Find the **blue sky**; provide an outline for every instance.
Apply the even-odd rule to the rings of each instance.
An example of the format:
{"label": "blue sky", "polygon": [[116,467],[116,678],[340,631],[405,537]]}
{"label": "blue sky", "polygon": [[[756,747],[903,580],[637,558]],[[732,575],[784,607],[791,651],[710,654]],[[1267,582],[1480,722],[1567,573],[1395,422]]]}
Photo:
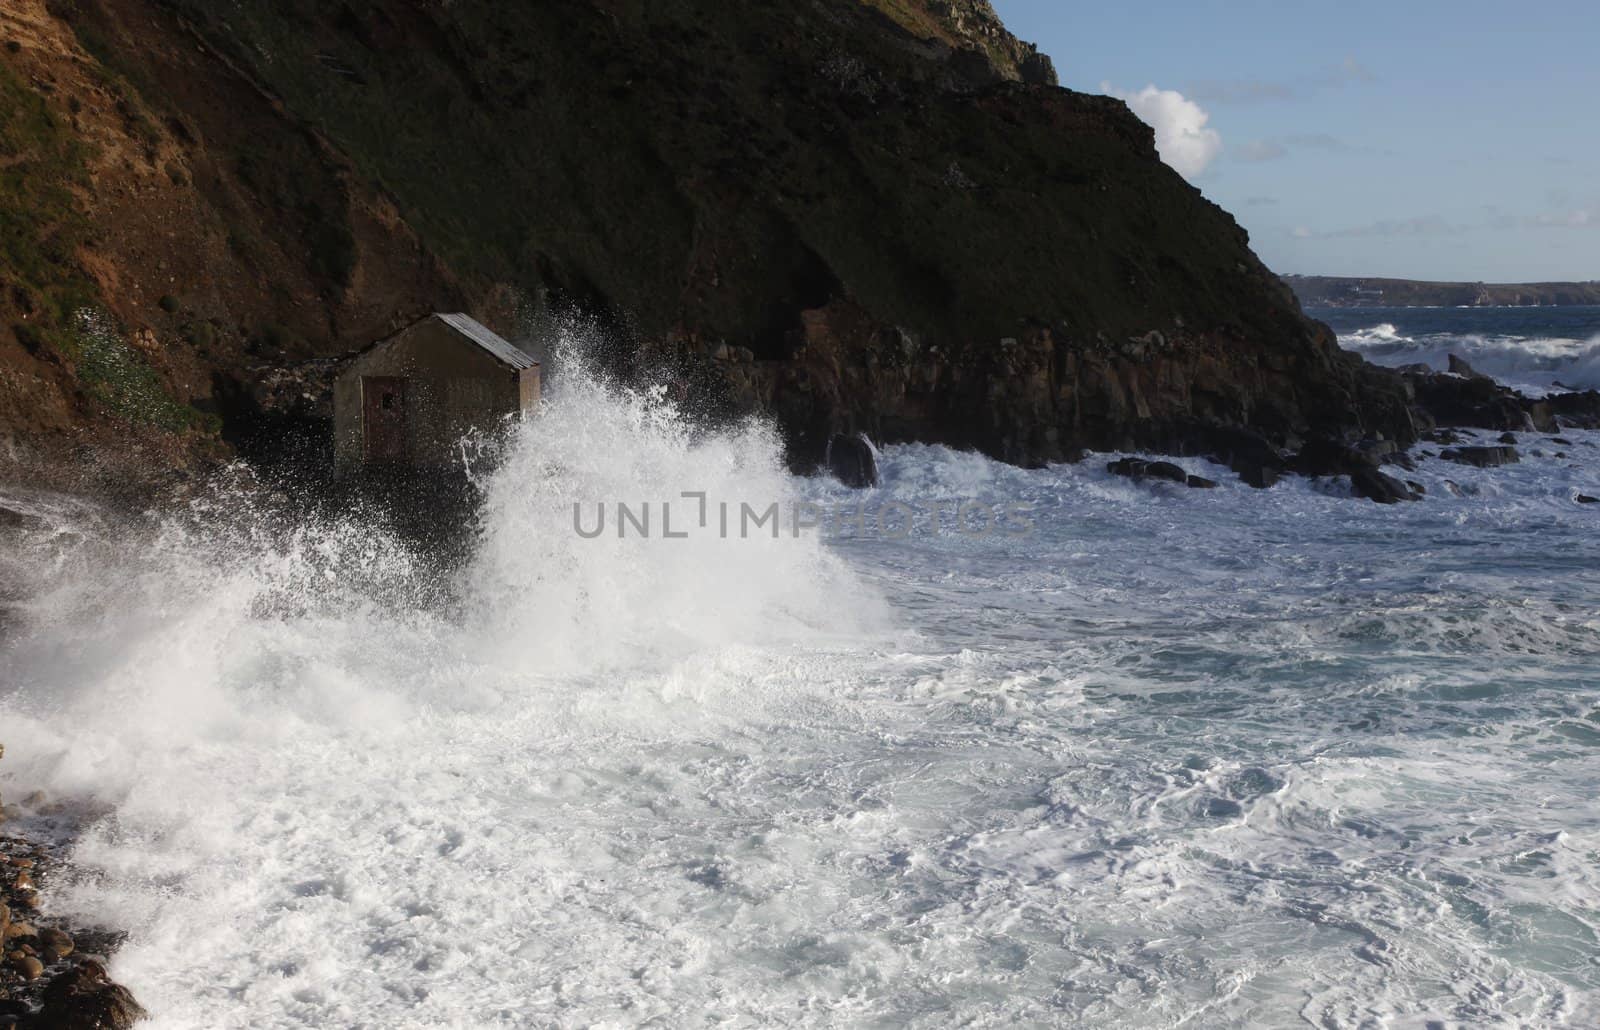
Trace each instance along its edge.
{"label": "blue sky", "polygon": [[1123,95],[1168,141],[1164,156],[1249,230],[1257,253],[1279,272],[1499,281],[1600,279],[1600,0],[1454,0],[1219,2],[1069,3],[1064,0],[993,0],[1010,29],[1052,55],[1065,87]]}

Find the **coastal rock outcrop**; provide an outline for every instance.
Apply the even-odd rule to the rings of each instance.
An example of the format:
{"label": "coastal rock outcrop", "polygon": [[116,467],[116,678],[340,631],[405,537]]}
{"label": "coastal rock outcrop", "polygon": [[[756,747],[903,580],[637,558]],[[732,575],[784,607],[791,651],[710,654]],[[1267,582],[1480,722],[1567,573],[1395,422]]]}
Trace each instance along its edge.
{"label": "coastal rock outcrop", "polygon": [[1138,481],[1149,479],[1169,482],[1195,489],[1214,489],[1220,485],[1216,481],[1188,473],[1180,466],[1172,462],[1148,460],[1130,457],[1107,463],[1107,472]]}
{"label": "coastal rock outcrop", "polygon": [[[1509,431],[1530,431],[1538,428],[1532,417],[1533,402],[1485,376],[1427,372],[1410,372],[1404,374],[1417,406],[1438,426],[1479,428]],[[1546,418],[1546,427],[1552,425]]]}
{"label": "coastal rock outcrop", "polygon": [[[117,939],[110,934],[64,930],[40,910],[39,879],[51,868],[55,855],[44,845],[21,837],[0,835],[0,1030],[125,1030],[146,1014],[128,990],[110,980],[99,960],[81,954],[80,937],[93,941],[93,950],[106,951]],[[5,821],[6,811],[0,808],[0,823]]]}
{"label": "coastal rock outcrop", "polygon": [[1517,432],[1553,432],[1561,428],[1600,428],[1600,392],[1591,390],[1555,392],[1533,399],[1480,373],[1455,355],[1450,356],[1450,372],[1440,373],[1423,368],[1401,371],[1425,436],[1442,443],[1454,442],[1447,431],[1451,428],[1473,428]]}
{"label": "coastal rock outcrop", "polygon": [[127,1030],[148,1015],[128,990],[110,979],[104,967],[97,961],[89,960],[80,963],[53,978],[41,994],[42,1008],[30,1026],[41,1030]]}
{"label": "coastal rock outcrop", "polygon": [[1403,482],[1373,468],[1360,468],[1349,473],[1352,490],[1355,496],[1368,499],[1381,504],[1391,504],[1403,501],[1421,500],[1421,492]]}
{"label": "coastal rock outcrop", "polygon": [[1485,468],[1515,463],[1520,460],[1519,452],[1512,446],[1464,446],[1443,450],[1439,456],[1443,460]]}
{"label": "coastal rock outcrop", "polygon": [[869,441],[861,433],[853,436],[837,435],[830,440],[827,450],[825,460],[830,472],[844,485],[857,489],[873,488],[879,484],[879,475],[874,451]]}
{"label": "coastal rock outcrop", "polygon": [[[1411,437],[1410,402],[1400,378],[1344,353],[1251,252],[1245,231],[1158,158],[1152,132],[1119,101],[1060,89],[1047,58],[1010,35],[982,0],[826,0],[813,4],[539,4],[370,2],[330,6],[305,0],[18,0],[0,12],[0,121],[25,144],[7,173],[28,196],[24,252],[0,254],[12,288],[0,300],[0,439],[41,476],[67,469],[116,484],[158,468],[202,468],[237,451],[262,461],[299,459],[320,428],[316,391],[260,388],[356,350],[427,309],[467,310],[512,337],[583,310],[606,330],[591,358],[624,375],[669,375],[685,403],[716,418],[764,412],[783,429],[795,467],[816,467],[834,434],[941,442],[1027,465],[1074,459],[1084,448],[1220,453],[1244,430],[1280,448],[1315,434]],[[1277,466],[1248,457],[1240,476],[1264,485]]]}

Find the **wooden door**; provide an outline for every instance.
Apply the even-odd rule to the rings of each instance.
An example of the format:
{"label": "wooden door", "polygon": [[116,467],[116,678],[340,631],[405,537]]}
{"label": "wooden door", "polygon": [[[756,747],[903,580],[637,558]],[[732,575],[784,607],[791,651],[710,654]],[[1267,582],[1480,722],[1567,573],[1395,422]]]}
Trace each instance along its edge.
{"label": "wooden door", "polygon": [[406,379],[394,377],[362,377],[364,458],[369,462],[399,462],[406,460],[406,419],[405,415]]}

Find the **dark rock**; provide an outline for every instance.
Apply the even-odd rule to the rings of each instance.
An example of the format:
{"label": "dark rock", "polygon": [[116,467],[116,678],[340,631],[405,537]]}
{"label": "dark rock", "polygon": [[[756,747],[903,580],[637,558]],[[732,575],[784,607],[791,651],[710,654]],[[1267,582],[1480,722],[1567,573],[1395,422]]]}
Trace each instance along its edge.
{"label": "dark rock", "polygon": [[46,958],[52,962],[68,956],[73,953],[75,945],[71,936],[61,930],[53,928],[47,928],[39,931],[38,936],[41,948]]}
{"label": "dark rock", "polygon": [[23,953],[8,957],[11,965],[25,980],[34,980],[43,975],[44,967],[42,962],[36,957],[30,954]]}
{"label": "dark rock", "polygon": [[1259,465],[1247,465],[1235,469],[1238,473],[1241,481],[1256,489],[1266,489],[1276,484],[1281,478],[1281,473],[1278,469]]}
{"label": "dark rock", "polygon": [[1111,474],[1137,479],[1142,479],[1149,463],[1143,459],[1131,458],[1123,458],[1107,464],[1106,469]]}
{"label": "dark rock", "polygon": [[1195,475],[1188,475],[1186,482],[1190,488],[1203,489],[1217,489],[1219,485],[1216,481]]}
{"label": "dark rock", "polygon": [[1600,428],[1600,392],[1589,390],[1587,391],[1551,394],[1541,399],[1540,403],[1547,409],[1551,417],[1551,431],[1560,427],[1591,429]]}
{"label": "dark rock", "polygon": [[1506,446],[1473,446],[1448,449],[1439,454],[1443,460],[1480,467],[1492,467],[1519,462],[1520,456],[1514,448]]}
{"label": "dark rock", "polygon": [[1535,400],[1523,397],[1517,393],[1518,400],[1524,409],[1527,420],[1524,429],[1528,431],[1549,432],[1558,428],[1560,421],[1555,415],[1552,406],[1544,399]]}
{"label": "dark rock", "polygon": [[1251,487],[1257,489],[1267,489],[1277,484],[1281,479],[1283,474],[1279,469],[1263,466],[1248,466],[1238,470],[1240,481]]}
{"label": "dark rock", "polygon": [[863,434],[851,436],[836,433],[829,442],[825,459],[830,472],[843,484],[855,489],[875,487],[879,484],[879,475],[872,446]]}
{"label": "dark rock", "polygon": [[1452,374],[1472,379],[1488,380],[1490,377],[1476,371],[1468,362],[1451,353],[1448,357],[1448,371]]}
{"label": "dark rock", "polygon": [[1578,494],[1575,501],[1580,504],[1593,504],[1600,503],[1600,499],[1586,494]]}
{"label": "dark rock", "polygon": [[1400,452],[1398,445],[1393,441],[1382,439],[1361,440],[1354,448],[1373,464],[1380,464]]}
{"label": "dark rock", "polygon": [[1418,498],[1426,495],[1426,489],[1424,485],[1415,481],[1407,480],[1406,484]]}
{"label": "dark rock", "polygon": [[1500,443],[1508,445],[1515,445],[1519,443],[1518,437],[1514,433],[1506,432],[1498,438]]}
{"label": "dark rock", "polygon": [[1210,433],[1212,445],[1209,455],[1213,461],[1225,465],[1238,474],[1241,480],[1253,488],[1266,489],[1278,481],[1285,466],[1281,452],[1261,434],[1243,429],[1234,428]]}
{"label": "dark rock", "polygon": [[1048,55],[1035,51],[1026,56],[1019,62],[1018,69],[1023,82],[1030,85],[1059,86],[1059,79],[1052,60]]}
{"label": "dark rock", "polygon": [[1155,479],[1182,484],[1187,484],[1189,478],[1182,468],[1171,462],[1159,461],[1153,462],[1137,458],[1124,458],[1107,464],[1107,472],[1136,480]]}
{"label": "dark rock", "polygon": [[1364,450],[1327,437],[1310,439],[1290,463],[1293,470],[1307,476],[1323,476],[1348,475],[1357,470],[1375,469],[1383,456],[1373,450]]}
{"label": "dark rock", "polygon": [[34,1025],[42,1030],[125,1030],[148,1015],[127,989],[110,981],[103,966],[90,959],[56,976],[44,989],[41,1000],[43,1005]]}
{"label": "dark rock", "polygon": [[1572,440],[1558,436],[1553,436],[1549,438],[1551,442],[1559,445],[1568,446],[1572,446]]}
{"label": "dark rock", "polygon": [[[1411,388],[1417,406],[1438,425],[1450,427],[1471,427],[1500,430],[1527,430],[1539,428],[1529,409],[1534,402],[1486,377],[1468,377],[1446,374],[1408,374],[1404,378]],[[1551,417],[1548,411],[1541,411],[1540,417],[1547,421]]]}
{"label": "dark rock", "polygon": [[1381,504],[1391,504],[1403,501],[1411,501],[1419,499],[1404,483],[1372,468],[1364,468],[1351,471],[1350,476],[1352,489],[1356,496],[1366,498]]}
{"label": "dark rock", "polygon": [[1452,445],[1460,442],[1463,438],[1461,434],[1449,429],[1428,430],[1420,435],[1422,439],[1442,445]]}
{"label": "dark rock", "polygon": [[1188,475],[1182,468],[1171,462],[1158,461],[1147,463],[1143,474],[1150,478],[1159,479],[1182,484],[1187,483]]}

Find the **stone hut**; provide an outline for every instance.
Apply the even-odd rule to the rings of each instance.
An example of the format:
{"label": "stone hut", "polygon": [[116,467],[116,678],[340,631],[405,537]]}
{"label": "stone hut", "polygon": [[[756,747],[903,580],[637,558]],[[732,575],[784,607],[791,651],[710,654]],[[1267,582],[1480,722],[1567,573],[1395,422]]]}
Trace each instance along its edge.
{"label": "stone hut", "polygon": [[426,467],[448,465],[459,457],[458,441],[471,430],[491,428],[509,416],[528,414],[537,404],[540,396],[540,366],[531,357],[465,314],[434,314],[361,352],[337,377],[334,389],[334,448],[336,464],[343,470],[365,465]]}

